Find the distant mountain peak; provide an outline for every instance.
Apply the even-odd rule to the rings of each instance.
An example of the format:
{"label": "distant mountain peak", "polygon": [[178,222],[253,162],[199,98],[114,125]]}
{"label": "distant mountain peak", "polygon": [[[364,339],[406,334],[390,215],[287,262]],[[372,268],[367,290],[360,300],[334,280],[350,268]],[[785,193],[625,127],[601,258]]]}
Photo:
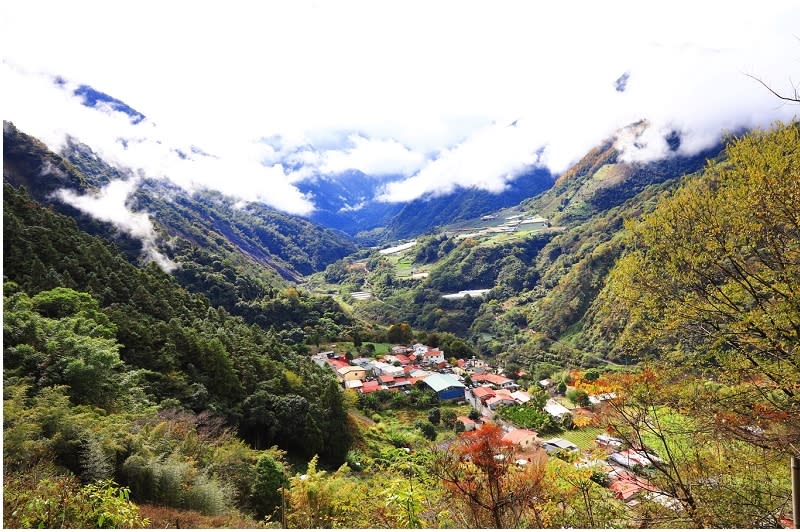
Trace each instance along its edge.
{"label": "distant mountain peak", "polygon": [[[92,108],[96,108],[99,106],[105,106],[115,111],[126,114],[129,118],[132,124],[137,124],[141,122],[145,119],[145,115],[132,108],[122,101],[95,89],[88,85],[82,84],[73,90],[73,94],[80,97],[84,106]],[[58,75],[55,80],[55,84],[63,86],[66,85],[66,81]]]}

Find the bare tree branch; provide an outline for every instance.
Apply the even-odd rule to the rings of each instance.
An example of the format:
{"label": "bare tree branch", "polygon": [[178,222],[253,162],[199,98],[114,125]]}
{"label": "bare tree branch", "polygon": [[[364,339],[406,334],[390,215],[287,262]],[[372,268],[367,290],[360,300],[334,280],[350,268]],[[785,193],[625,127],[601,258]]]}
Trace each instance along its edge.
{"label": "bare tree branch", "polygon": [[791,102],[800,103],[800,93],[798,93],[797,87],[793,85],[794,96],[792,97],[785,96],[780,94],[774,90],[762,80],[755,76],[750,74],[744,74],[758,82],[768,90],[775,96],[780,99]]}

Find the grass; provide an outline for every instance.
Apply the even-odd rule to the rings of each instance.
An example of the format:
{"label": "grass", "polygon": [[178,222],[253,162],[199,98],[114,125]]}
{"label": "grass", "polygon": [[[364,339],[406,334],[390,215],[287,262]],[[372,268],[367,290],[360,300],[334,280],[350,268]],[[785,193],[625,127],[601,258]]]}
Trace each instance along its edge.
{"label": "grass", "polygon": [[584,428],[565,431],[555,437],[566,439],[576,444],[580,449],[584,451],[593,449],[595,446],[594,439],[600,434],[604,432],[604,428],[592,427],[584,427]]}
{"label": "grass", "polygon": [[[328,351],[343,352],[350,351],[356,359],[359,356],[352,342],[336,342],[334,343],[324,343],[320,345],[319,349],[321,352]],[[375,346],[375,356],[383,355],[389,352],[394,344],[389,343],[367,342],[362,342],[365,344],[369,343]],[[313,345],[309,345],[309,348],[317,348]]]}

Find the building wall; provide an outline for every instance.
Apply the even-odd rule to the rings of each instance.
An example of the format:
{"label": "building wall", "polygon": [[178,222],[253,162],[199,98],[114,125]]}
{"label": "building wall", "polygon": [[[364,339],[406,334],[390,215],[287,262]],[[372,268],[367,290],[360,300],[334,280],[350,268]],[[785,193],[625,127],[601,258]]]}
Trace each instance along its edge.
{"label": "building wall", "polygon": [[440,400],[465,400],[464,388],[456,387],[451,387],[443,390],[437,394]]}
{"label": "building wall", "polygon": [[366,370],[355,370],[348,372],[341,378],[346,381],[353,380],[365,380],[366,376]]}

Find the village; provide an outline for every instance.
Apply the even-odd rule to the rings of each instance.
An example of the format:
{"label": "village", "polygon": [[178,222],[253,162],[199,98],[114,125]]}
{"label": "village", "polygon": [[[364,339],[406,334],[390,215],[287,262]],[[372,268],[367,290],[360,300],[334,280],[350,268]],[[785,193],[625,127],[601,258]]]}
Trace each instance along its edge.
{"label": "village", "polygon": [[[493,423],[504,429],[503,442],[514,447],[517,466],[524,467],[530,458],[541,449],[549,455],[572,462],[577,467],[601,471],[605,478],[604,484],[616,498],[632,508],[646,498],[670,508],[679,502],[661,493],[645,478],[647,470],[662,460],[652,449],[636,449],[628,447],[623,440],[600,431],[589,445],[580,446],[564,437],[545,437],[532,430],[519,427],[498,415],[498,410],[505,406],[524,405],[532,400],[530,388],[527,392],[512,378],[479,358],[448,360],[442,350],[418,343],[411,346],[394,345],[386,354],[372,358],[362,357],[349,360],[346,354],[333,351],[320,352],[311,357],[313,362],[334,372],[342,388],[361,394],[372,394],[382,390],[408,394],[413,386],[434,392],[440,402],[471,406],[470,416],[460,415],[456,417],[457,432],[476,430],[486,423]],[[616,394],[611,392],[586,395],[585,405],[579,406],[566,399],[564,387],[550,379],[536,381],[536,387],[548,395],[543,410],[559,425],[578,419],[597,419],[607,406],[607,402],[616,398]]]}

